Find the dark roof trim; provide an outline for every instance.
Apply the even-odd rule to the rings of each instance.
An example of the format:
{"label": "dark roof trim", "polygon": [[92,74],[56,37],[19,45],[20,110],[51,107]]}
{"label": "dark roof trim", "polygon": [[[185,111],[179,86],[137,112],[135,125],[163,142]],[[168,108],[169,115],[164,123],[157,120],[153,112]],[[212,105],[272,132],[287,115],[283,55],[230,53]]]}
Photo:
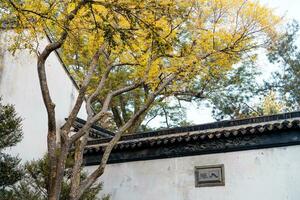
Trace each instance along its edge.
{"label": "dark roof trim", "polygon": [[[165,158],[215,153],[254,149],[294,145],[300,144],[300,112],[292,112],[283,114],[240,120],[235,120],[219,122],[196,126],[180,128],[178,132],[173,132],[174,129],[171,129],[171,133],[166,130],[140,134],[129,136],[124,136],[116,145],[109,159],[109,163],[115,163],[132,161],[147,160]],[[110,139],[89,141],[84,153],[85,165],[93,165],[98,164],[107,143]]]}
{"label": "dark roof trim", "polygon": [[[92,125],[91,130],[89,134],[90,137],[95,138],[111,138],[115,135],[114,133],[110,131],[95,125]],[[85,120],[78,118],[77,117],[75,121],[76,123],[74,125],[75,129],[79,129],[79,128],[83,127],[83,126],[86,122]]]}
{"label": "dark roof trim", "polygon": [[[169,144],[168,145],[143,148],[131,148],[123,150],[114,150],[111,154],[108,162],[109,164],[116,163],[121,163],[135,161],[143,161],[148,160],[169,158],[200,155],[218,153],[222,153],[258,149],[280,147],[296,145],[300,145],[300,130],[299,129],[293,129],[282,131],[269,132],[268,134],[254,135],[240,135],[236,137],[232,136],[227,138],[223,137],[213,140],[194,141]],[[84,155],[84,165],[87,166],[97,165],[101,162],[102,153],[101,153],[95,149],[89,148]]]}

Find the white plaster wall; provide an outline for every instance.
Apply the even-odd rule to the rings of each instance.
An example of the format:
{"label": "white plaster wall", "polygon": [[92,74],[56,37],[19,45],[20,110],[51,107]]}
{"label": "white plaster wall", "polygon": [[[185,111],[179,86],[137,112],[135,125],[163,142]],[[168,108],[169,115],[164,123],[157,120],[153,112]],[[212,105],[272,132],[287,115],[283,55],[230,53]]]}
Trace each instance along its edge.
{"label": "white plaster wall", "polygon": [[[300,200],[300,161],[299,157],[300,151],[300,146],[285,147],[244,151],[185,157],[144,161],[132,162],[108,165],[104,174],[101,180],[104,184],[103,190],[99,196],[106,194],[111,194],[112,200]],[[195,188],[194,171],[194,166],[211,165],[217,164],[225,164],[225,186]],[[96,167],[94,166],[85,168],[90,172]]]}
{"label": "white plaster wall", "polygon": [[[0,96],[2,96],[4,103],[14,104],[17,112],[23,119],[23,125],[24,139],[16,146],[9,150],[13,154],[18,154],[24,161],[38,158],[45,154],[47,145],[46,141],[47,137],[47,119],[46,110],[43,103],[39,84],[36,66],[37,60],[36,55],[26,50],[17,51],[14,57],[7,49],[8,45],[7,36],[11,32],[1,33],[0,60]],[[70,112],[78,93],[76,88],[71,81],[57,57],[53,52],[49,57],[46,63],[46,69],[48,77],[49,86],[51,95],[56,106],[57,127],[60,127]],[[86,114],[83,108],[82,108],[78,116],[84,119],[86,118]],[[40,41],[40,49],[49,42],[45,38]]]}

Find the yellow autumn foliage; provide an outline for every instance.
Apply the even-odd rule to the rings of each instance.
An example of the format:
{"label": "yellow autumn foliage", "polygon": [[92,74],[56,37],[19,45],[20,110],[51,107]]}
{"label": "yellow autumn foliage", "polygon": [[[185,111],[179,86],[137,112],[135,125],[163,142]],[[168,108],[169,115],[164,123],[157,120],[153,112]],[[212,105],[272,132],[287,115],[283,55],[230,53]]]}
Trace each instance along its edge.
{"label": "yellow autumn foliage", "polygon": [[279,102],[276,98],[276,96],[274,92],[272,90],[263,100],[261,107],[262,107],[262,111],[263,115],[270,115],[277,114],[283,111],[284,109],[284,105]]}
{"label": "yellow autumn foliage", "polygon": [[[2,21],[11,19],[16,23],[15,30],[19,37],[27,38],[23,40],[28,44],[40,36],[46,30],[53,40],[58,40],[60,35],[64,30],[68,29],[68,36],[60,50],[64,61],[76,77],[77,81],[82,81],[94,53],[101,46],[105,46],[106,58],[102,57],[99,62],[98,72],[94,78],[95,82],[100,78],[105,70],[103,62],[107,60],[112,65],[122,64],[112,71],[110,78],[117,82],[107,87],[110,91],[110,86],[115,87],[143,79],[153,91],[161,81],[170,74],[176,74],[176,81],[169,87],[170,91],[175,91],[181,87],[187,87],[194,79],[208,78],[210,74],[218,74],[228,70],[246,56],[249,52],[266,44],[268,40],[274,39],[278,33],[277,28],[280,24],[281,18],[273,14],[273,10],[264,6],[257,1],[231,0],[102,0],[91,1],[82,7],[68,26],[66,16],[83,0],[34,0],[24,0],[23,3],[10,3],[10,1],[1,2],[1,6],[5,12],[1,15]],[[11,47],[15,49],[20,48],[21,44]],[[120,77],[127,79],[120,81]],[[23,29],[28,29],[25,34]],[[90,89],[93,90],[93,83]]]}

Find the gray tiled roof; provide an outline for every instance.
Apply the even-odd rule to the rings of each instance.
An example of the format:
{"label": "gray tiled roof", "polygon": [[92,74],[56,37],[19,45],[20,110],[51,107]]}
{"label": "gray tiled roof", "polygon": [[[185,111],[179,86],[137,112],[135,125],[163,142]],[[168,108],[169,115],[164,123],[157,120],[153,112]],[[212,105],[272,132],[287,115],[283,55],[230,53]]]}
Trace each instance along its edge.
{"label": "gray tiled roof", "polygon": [[[114,148],[119,150],[124,149],[131,149],[155,146],[159,146],[184,142],[186,143],[204,140],[212,140],[224,137],[235,137],[241,135],[250,135],[267,133],[272,132],[276,132],[277,130],[292,129],[300,129],[300,112],[291,112],[282,114],[258,117],[238,120],[229,120],[206,124],[161,130],[157,131],[147,132],[123,136],[116,146]],[[86,150],[87,152],[92,151],[102,151],[111,138],[106,138],[102,139],[98,139],[89,141]]]}

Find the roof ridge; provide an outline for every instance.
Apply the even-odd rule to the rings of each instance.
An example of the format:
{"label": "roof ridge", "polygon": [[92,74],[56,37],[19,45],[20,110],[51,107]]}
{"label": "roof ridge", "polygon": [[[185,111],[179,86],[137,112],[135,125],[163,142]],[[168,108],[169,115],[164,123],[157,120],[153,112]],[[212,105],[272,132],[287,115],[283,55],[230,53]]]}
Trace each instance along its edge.
{"label": "roof ridge", "polygon": [[[121,137],[120,141],[126,141],[135,140],[143,138],[147,138],[148,139],[153,137],[168,136],[180,135],[180,133],[184,133],[191,132],[189,133],[197,132],[197,133],[201,132],[205,133],[206,132],[216,132],[225,131],[229,129],[232,130],[230,127],[237,127],[234,129],[239,129],[251,127],[261,126],[268,123],[266,122],[275,122],[272,124],[281,123],[290,119],[296,120],[300,119],[300,111],[293,112],[285,113],[280,114],[255,117],[244,119],[230,120],[226,120],[218,122],[208,123],[191,126],[171,128],[172,129],[167,129],[138,133],[137,134],[125,135]],[[112,138],[105,138],[103,139],[99,139],[93,140],[89,142],[91,145],[95,144],[99,144],[108,142]],[[251,125],[253,126],[246,126]]]}
{"label": "roof ridge", "polygon": [[[107,137],[105,138],[109,137],[110,138],[114,136],[116,134],[113,132],[108,130],[101,127],[97,125],[94,125],[94,123],[91,127],[96,133],[97,131],[96,135],[94,134],[90,134],[90,136],[95,137],[96,137],[97,133],[101,133],[99,135],[102,137]],[[75,122],[79,123],[78,125],[77,123],[77,127],[80,124],[81,127],[78,128],[81,128],[86,122],[86,121],[80,118],[76,117]],[[76,125],[75,123],[74,126],[76,126]]]}

